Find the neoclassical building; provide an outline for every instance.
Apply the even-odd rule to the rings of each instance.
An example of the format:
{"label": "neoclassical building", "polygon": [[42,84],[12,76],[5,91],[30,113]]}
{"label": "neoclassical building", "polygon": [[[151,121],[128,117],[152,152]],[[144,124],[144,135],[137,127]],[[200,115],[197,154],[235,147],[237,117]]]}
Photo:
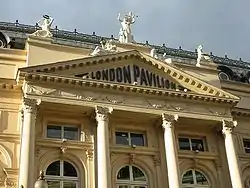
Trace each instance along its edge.
{"label": "neoclassical building", "polygon": [[[122,27],[119,34],[119,41],[113,37],[108,38],[66,31],[49,28],[53,21],[49,16],[44,16],[43,22],[35,26],[0,22],[0,181],[0,187],[33,188],[41,170],[44,172],[49,188],[250,188],[250,182],[250,73],[250,66],[247,62],[219,57],[202,52],[201,48],[194,52],[155,45],[136,43],[131,32]],[[128,18],[135,18],[129,13]]]}

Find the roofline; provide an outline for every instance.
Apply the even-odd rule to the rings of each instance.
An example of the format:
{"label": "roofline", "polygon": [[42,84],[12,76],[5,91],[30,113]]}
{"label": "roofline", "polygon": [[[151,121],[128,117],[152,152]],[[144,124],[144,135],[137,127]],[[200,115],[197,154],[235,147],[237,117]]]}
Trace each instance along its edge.
{"label": "roofline", "polygon": [[[94,34],[90,35],[91,34],[86,34],[75,31],[71,31],[59,30],[56,25],[55,29],[51,29],[54,38],[58,38],[76,41],[78,41],[95,44],[95,45],[99,45],[101,40],[105,39],[108,40],[112,39],[113,40],[118,40],[112,36],[108,37],[98,36]],[[180,48],[178,49],[167,47],[164,43],[162,46],[150,44],[149,44],[147,40],[146,43],[136,43],[136,44],[145,46],[149,46],[156,49],[158,53],[162,54],[165,53],[171,56],[175,56],[192,59],[197,59],[197,53],[193,51],[184,50]],[[39,30],[39,26],[21,24],[16,21],[16,23],[6,22],[0,22],[0,30],[3,30],[23,33],[25,34],[29,34],[34,33],[38,28]],[[234,60],[227,57],[222,57],[216,56],[210,53],[210,57],[215,63],[225,65],[241,68],[245,68],[250,69],[250,63],[245,61],[239,60]]]}

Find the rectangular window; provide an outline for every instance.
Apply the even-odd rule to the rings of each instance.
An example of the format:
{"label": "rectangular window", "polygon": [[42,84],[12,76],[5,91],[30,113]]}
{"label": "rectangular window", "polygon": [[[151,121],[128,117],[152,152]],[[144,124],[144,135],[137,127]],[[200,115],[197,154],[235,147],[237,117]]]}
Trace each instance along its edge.
{"label": "rectangular window", "polygon": [[245,149],[245,153],[250,153],[250,139],[243,139],[244,149]]}
{"label": "rectangular window", "polygon": [[74,126],[54,125],[48,125],[47,128],[47,138],[63,139],[72,140],[79,140],[79,128]]}
{"label": "rectangular window", "polygon": [[179,144],[179,149],[181,150],[198,151],[203,151],[205,150],[204,146],[204,142],[203,140],[205,139],[199,138],[192,138],[184,137],[180,137],[178,138]]}
{"label": "rectangular window", "polygon": [[134,146],[132,145],[139,146],[145,146],[144,135],[145,134],[138,133],[122,132],[117,132],[115,133],[116,139],[116,144],[123,145],[127,145]]}

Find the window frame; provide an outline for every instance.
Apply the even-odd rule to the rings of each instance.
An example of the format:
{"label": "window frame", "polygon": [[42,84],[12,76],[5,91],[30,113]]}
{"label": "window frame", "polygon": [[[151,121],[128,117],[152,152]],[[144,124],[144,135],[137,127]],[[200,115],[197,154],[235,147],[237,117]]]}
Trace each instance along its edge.
{"label": "window frame", "polygon": [[[206,174],[198,169],[189,169],[185,171],[184,172],[181,177],[181,187],[186,188],[210,188],[212,187],[209,179]],[[182,184],[183,177],[188,171],[192,171],[192,176],[194,184]],[[205,177],[207,182],[208,182],[208,185],[205,185],[197,184],[197,179],[195,171],[196,173],[196,171],[200,173]]]}
{"label": "window frame", "polygon": [[[243,138],[243,142],[242,142],[244,150],[244,153],[248,155],[250,155],[250,151],[250,147],[245,147],[244,144],[245,146],[245,141],[249,142],[250,144],[250,138]],[[246,152],[246,149],[249,150],[249,152]]]}
{"label": "window frame", "polygon": [[[80,125],[72,124],[51,123],[47,123],[45,131],[45,137],[46,139],[61,140],[65,139],[71,141],[80,141],[81,137],[81,134]],[[64,131],[65,127],[70,128],[77,128],[77,139],[68,139],[64,138]],[[56,138],[48,137],[48,127],[51,126],[60,127],[61,134],[61,138]]]}
{"label": "window frame", "polygon": [[[58,188],[63,188],[63,182],[72,182],[76,183],[76,188],[80,188],[80,180],[79,173],[75,165],[72,163],[66,160],[60,159],[56,160],[55,160],[48,165],[45,171],[45,177],[47,182],[58,182],[60,183],[60,187]],[[69,163],[73,166],[76,171],[77,175],[77,177],[64,176],[64,161]],[[56,162],[59,161],[60,163],[60,169],[59,169],[60,171],[59,176],[51,175],[47,175],[47,170],[50,165]]]}
{"label": "window frame", "polygon": [[[116,187],[119,188],[119,186],[124,185],[124,186],[128,186],[130,188],[134,188],[134,186],[144,186],[145,188],[149,188],[149,183],[148,178],[146,174],[142,169],[135,165],[131,165],[127,164],[128,165],[125,165],[120,168],[119,169],[116,174]],[[133,178],[133,167],[135,167],[139,169],[144,175],[146,179],[146,181],[134,181]],[[129,180],[118,180],[117,178],[118,174],[122,168],[126,167],[128,166],[129,168]]]}
{"label": "window frame", "polygon": [[[178,143],[178,150],[181,151],[191,151],[195,152],[197,150],[193,150],[192,145],[192,139],[198,139],[202,141],[203,150],[205,151],[199,151],[202,152],[207,152],[209,151],[207,146],[206,137],[207,136],[193,136],[179,135],[177,139]],[[188,139],[189,141],[189,150],[185,150],[180,148],[180,144],[179,139],[181,138]]]}
{"label": "window frame", "polygon": [[[147,147],[146,134],[145,132],[137,131],[129,131],[117,130],[114,132],[115,144],[115,145],[122,146],[127,146],[134,147],[132,146],[140,147]],[[123,133],[128,134],[128,145],[122,144],[118,144],[117,141],[116,137],[116,133]],[[131,134],[141,134],[143,139],[143,145],[137,145],[133,144],[133,146],[132,143]]]}

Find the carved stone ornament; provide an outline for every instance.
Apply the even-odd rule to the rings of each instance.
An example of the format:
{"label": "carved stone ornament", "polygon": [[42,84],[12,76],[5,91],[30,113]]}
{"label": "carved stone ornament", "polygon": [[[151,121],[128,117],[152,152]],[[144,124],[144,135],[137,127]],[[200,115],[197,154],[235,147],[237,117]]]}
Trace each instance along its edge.
{"label": "carved stone ornament", "polygon": [[6,188],[16,188],[17,186],[17,179],[15,178],[6,178],[5,183]]}
{"label": "carved stone ornament", "polygon": [[233,129],[237,126],[237,121],[222,120],[222,123],[223,127],[222,132],[224,135],[228,134],[232,134]]}
{"label": "carved stone ornament", "polygon": [[154,156],[153,158],[155,166],[160,166],[161,161],[159,156],[155,155]]}
{"label": "carved stone ornament", "polygon": [[162,115],[162,121],[163,121],[162,125],[164,129],[168,128],[172,128],[174,124],[178,120],[178,116],[177,114],[173,115],[168,114],[164,113]]}
{"label": "carved stone ornament", "polygon": [[87,148],[86,153],[88,160],[89,160],[93,161],[94,157],[94,150],[92,149],[88,149]]}
{"label": "carved stone ornament", "polygon": [[96,118],[97,122],[102,121],[108,121],[108,117],[111,112],[112,114],[113,108],[111,107],[107,108],[107,107],[96,106],[95,109],[96,114]]}
{"label": "carved stone ornament", "polygon": [[23,110],[24,112],[36,114],[37,109],[37,105],[38,105],[42,102],[39,100],[31,99],[27,98],[23,98]]}
{"label": "carved stone ornament", "polygon": [[133,164],[135,160],[135,156],[137,155],[133,154],[129,154],[129,164],[132,165]]}
{"label": "carved stone ornament", "polygon": [[112,53],[117,52],[118,52],[117,48],[115,44],[114,45],[112,40],[106,41],[107,40],[103,40],[99,43],[101,43],[101,48],[100,46],[96,46],[94,50],[92,50],[94,51],[89,54],[92,56],[103,55]]}

